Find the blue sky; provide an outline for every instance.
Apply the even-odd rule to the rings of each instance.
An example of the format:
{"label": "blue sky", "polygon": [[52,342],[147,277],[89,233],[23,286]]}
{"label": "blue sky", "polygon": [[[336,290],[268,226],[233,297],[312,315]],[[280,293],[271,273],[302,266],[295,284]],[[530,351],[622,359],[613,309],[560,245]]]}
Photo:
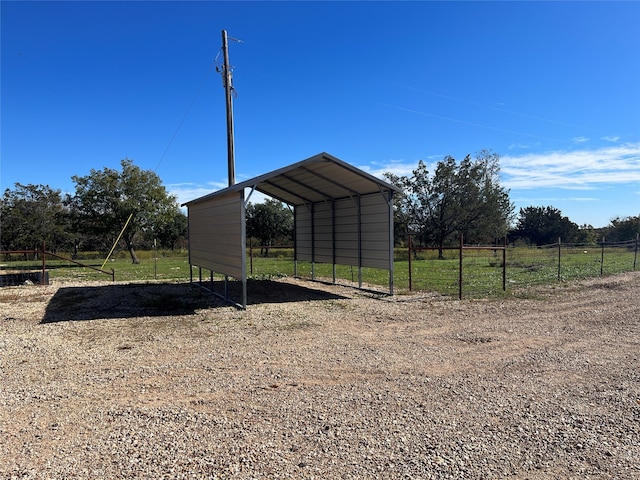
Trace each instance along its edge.
{"label": "blue sky", "polygon": [[59,2],[1,1],[1,143],[0,188],[13,188],[14,182],[49,185],[73,193],[72,175],[87,175],[91,169],[116,168],[126,156],[142,168],[156,171],[165,186],[183,202],[227,186],[226,127],[224,89],[214,66],[221,63],[221,30],[242,42],[230,41],[230,59],[234,68],[236,177],[239,182],[325,151],[380,177],[387,171],[408,175],[421,159],[432,166],[448,154],[459,160],[486,148],[501,154],[501,180],[518,209],[529,206],[553,206],[579,225],[606,226],[612,218],[640,215],[640,2]]}

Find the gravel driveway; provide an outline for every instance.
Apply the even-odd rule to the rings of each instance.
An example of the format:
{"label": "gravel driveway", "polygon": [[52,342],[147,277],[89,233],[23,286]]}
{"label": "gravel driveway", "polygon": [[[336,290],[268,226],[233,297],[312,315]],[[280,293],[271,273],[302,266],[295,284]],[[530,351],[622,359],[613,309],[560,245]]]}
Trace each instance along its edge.
{"label": "gravel driveway", "polygon": [[428,294],[375,296],[344,287],[329,287],[290,279],[253,285],[259,294],[245,312],[221,304],[199,289],[188,285],[85,283],[0,288],[0,478],[61,479],[143,478],[147,479],[288,478],[357,479],[384,478],[640,479],[640,272],[525,292],[505,299],[459,301]]}

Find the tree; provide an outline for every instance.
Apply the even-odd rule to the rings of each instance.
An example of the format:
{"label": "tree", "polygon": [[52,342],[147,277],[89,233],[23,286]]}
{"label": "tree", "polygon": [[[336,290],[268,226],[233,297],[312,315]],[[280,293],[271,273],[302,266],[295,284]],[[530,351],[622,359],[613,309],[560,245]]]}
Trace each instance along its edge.
{"label": "tree", "polygon": [[601,229],[595,229],[592,225],[588,224],[579,225],[576,241],[583,244],[593,244],[598,242],[602,238]]}
{"label": "tree", "polygon": [[112,244],[123,229],[122,238],[131,257],[132,263],[139,263],[134,248],[137,236],[141,233],[158,230],[177,215],[178,207],[176,198],[168,194],[159,177],[152,171],[139,169],[129,158],[121,161],[122,171],[106,168],[100,171],[91,169],[90,174],[83,177],[73,175],[72,179],[75,184],[75,195],[69,198],[74,223],[80,232],[107,237]]}
{"label": "tree", "polygon": [[[285,236],[290,237],[293,229],[293,215],[290,209],[281,202],[274,199],[267,199],[264,203],[254,204],[248,204],[246,212],[246,220],[247,232],[249,236],[258,238],[262,247],[267,247],[272,246],[277,239]],[[268,256],[268,248],[266,248],[266,253]]]}
{"label": "tree", "polygon": [[505,238],[512,220],[515,207],[509,197],[509,191],[500,186],[499,174],[500,170],[499,163],[500,155],[489,150],[482,150],[476,154],[475,161],[471,163],[468,156],[465,160],[469,165],[462,164],[459,172],[466,176],[462,181],[462,204],[466,206],[466,213],[462,218],[461,232],[469,242],[479,243],[491,241],[497,238]]}
{"label": "tree", "polygon": [[158,239],[161,245],[172,250],[174,250],[179,240],[186,238],[188,227],[188,220],[186,215],[177,209],[174,215],[170,215],[159,227],[157,231],[153,232],[154,236]]}
{"label": "tree", "polygon": [[559,237],[564,243],[571,243],[576,241],[579,237],[579,229],[578,225],[570,221],[568,217],[562,215],[561,211],[553,207],[536,207],[530,206],[520,210],[516,227],[512,233],[513,239],[522,239],[530,243],[537,245],[542,245],[556,243]]}
{"label": "tree", "polygon": [[468,155],[459,165],[451,155],[446,157],[436,165],[434,173],[430,174],[424,162],[420,160],[417,168],[410,177],[385,174],[386,178],[402,189],[403,193],[397,198],[395,205],[395,216],[408,232],[417,236],[417,240],[424,244],[432,243],[439,247],[439,257],[442,258],[444,246],[457,234],[462,234],[470,242],[488,241],[505,235],[514,209],[506,190],[499,185],[499,155],[483,149],[473,161]]}
{"label": "tree", "polygon": [[56,250],[69,240],[68,236],[65,231],[65,225],[68,220],[60,191],[53,189],[46,185],[36,185],[15,183],[15,190],[6,189],[0,202],[0,234],[2,249],[9,250],[39,249],[44,241],[49,249]]}
{"label": "tree", "polygon": [[634,240],[639,233],[640,235],[640,215],[633,217],[627,217],[623,218],[617,217],[613,219],[607,229],[606,237],[608,241],[623,242],[623,241]]}

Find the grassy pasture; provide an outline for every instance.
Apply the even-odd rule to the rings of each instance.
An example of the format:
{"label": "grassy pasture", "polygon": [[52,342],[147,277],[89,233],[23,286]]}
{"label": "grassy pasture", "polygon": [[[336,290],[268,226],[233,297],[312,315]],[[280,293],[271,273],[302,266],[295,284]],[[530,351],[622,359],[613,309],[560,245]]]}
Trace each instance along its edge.
{"label": "grassy pasture", "polygon": [[[524,247],[508,247],[506,253],[506,291],[540,284],[549,284],[602,275],[610,275],[633,270],[637,258],[633,248],[604,248],[596,246],[576,248],[551,246],[546,248]],[[186,281],[191,277],[187,253],[162,251],[142,251],[138,253],[140,264],[132,264],[126,252],[119,252],[104,265],[106,271],[114,270],[116,281],[145,281],[149,280]],[[426,250],[418,252],[411,262],[413,290],[431,291],[446,295],[457,295],[459,286],[459,250],[453,249],[444,251],[444,259],[437,259],[437,251]],[[502,250],[469,250],[465,249],[463,255],[463,296],[472,297],[502,295]],[[294,275],[293,249],[271,248],[267,257],[254,249],[252,258],[247,257],[247,270],[249,278],[264,279]],[[47,258],[47,268],[51,279],[60,278],[83,280],[109,279],[108,275],[62,260]],[[394,265],[394,289],[399,292],[409,290],[409,263],[406,249],[396,249]],[[333,265],[298,262],[297,273],[300,277],[333,280]],[[2,258],[0,262],[0,270],[41,269],[41,261],[15,256],[11,259]],[[376,285],[385,291],[390,279],[386,270],[362,268],[362,282],[367,285]],[[358,284],[358,267],[336,265],[335,274],[339,283]],[[105,260],[96,253],[85,253],[80,261],[99,269]],[[193,267],[193,278],[198,279],[198,269]]]}

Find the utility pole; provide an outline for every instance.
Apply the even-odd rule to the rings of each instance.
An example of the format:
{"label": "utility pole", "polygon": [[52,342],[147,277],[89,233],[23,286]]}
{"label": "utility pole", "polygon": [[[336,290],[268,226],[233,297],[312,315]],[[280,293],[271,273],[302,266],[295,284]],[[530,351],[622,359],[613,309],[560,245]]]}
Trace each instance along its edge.
{"label": "utility pole", "polygon": [[228,161],[228,182],[230,187],[235,184],[235,164],[234,141],[233,113],[232,98],[232,76],[229,63],[228,44],[227,31],[222,29],[222,47],[224,59],[224,64],[222,73],[226,96],[226,109],[227,131]]}

